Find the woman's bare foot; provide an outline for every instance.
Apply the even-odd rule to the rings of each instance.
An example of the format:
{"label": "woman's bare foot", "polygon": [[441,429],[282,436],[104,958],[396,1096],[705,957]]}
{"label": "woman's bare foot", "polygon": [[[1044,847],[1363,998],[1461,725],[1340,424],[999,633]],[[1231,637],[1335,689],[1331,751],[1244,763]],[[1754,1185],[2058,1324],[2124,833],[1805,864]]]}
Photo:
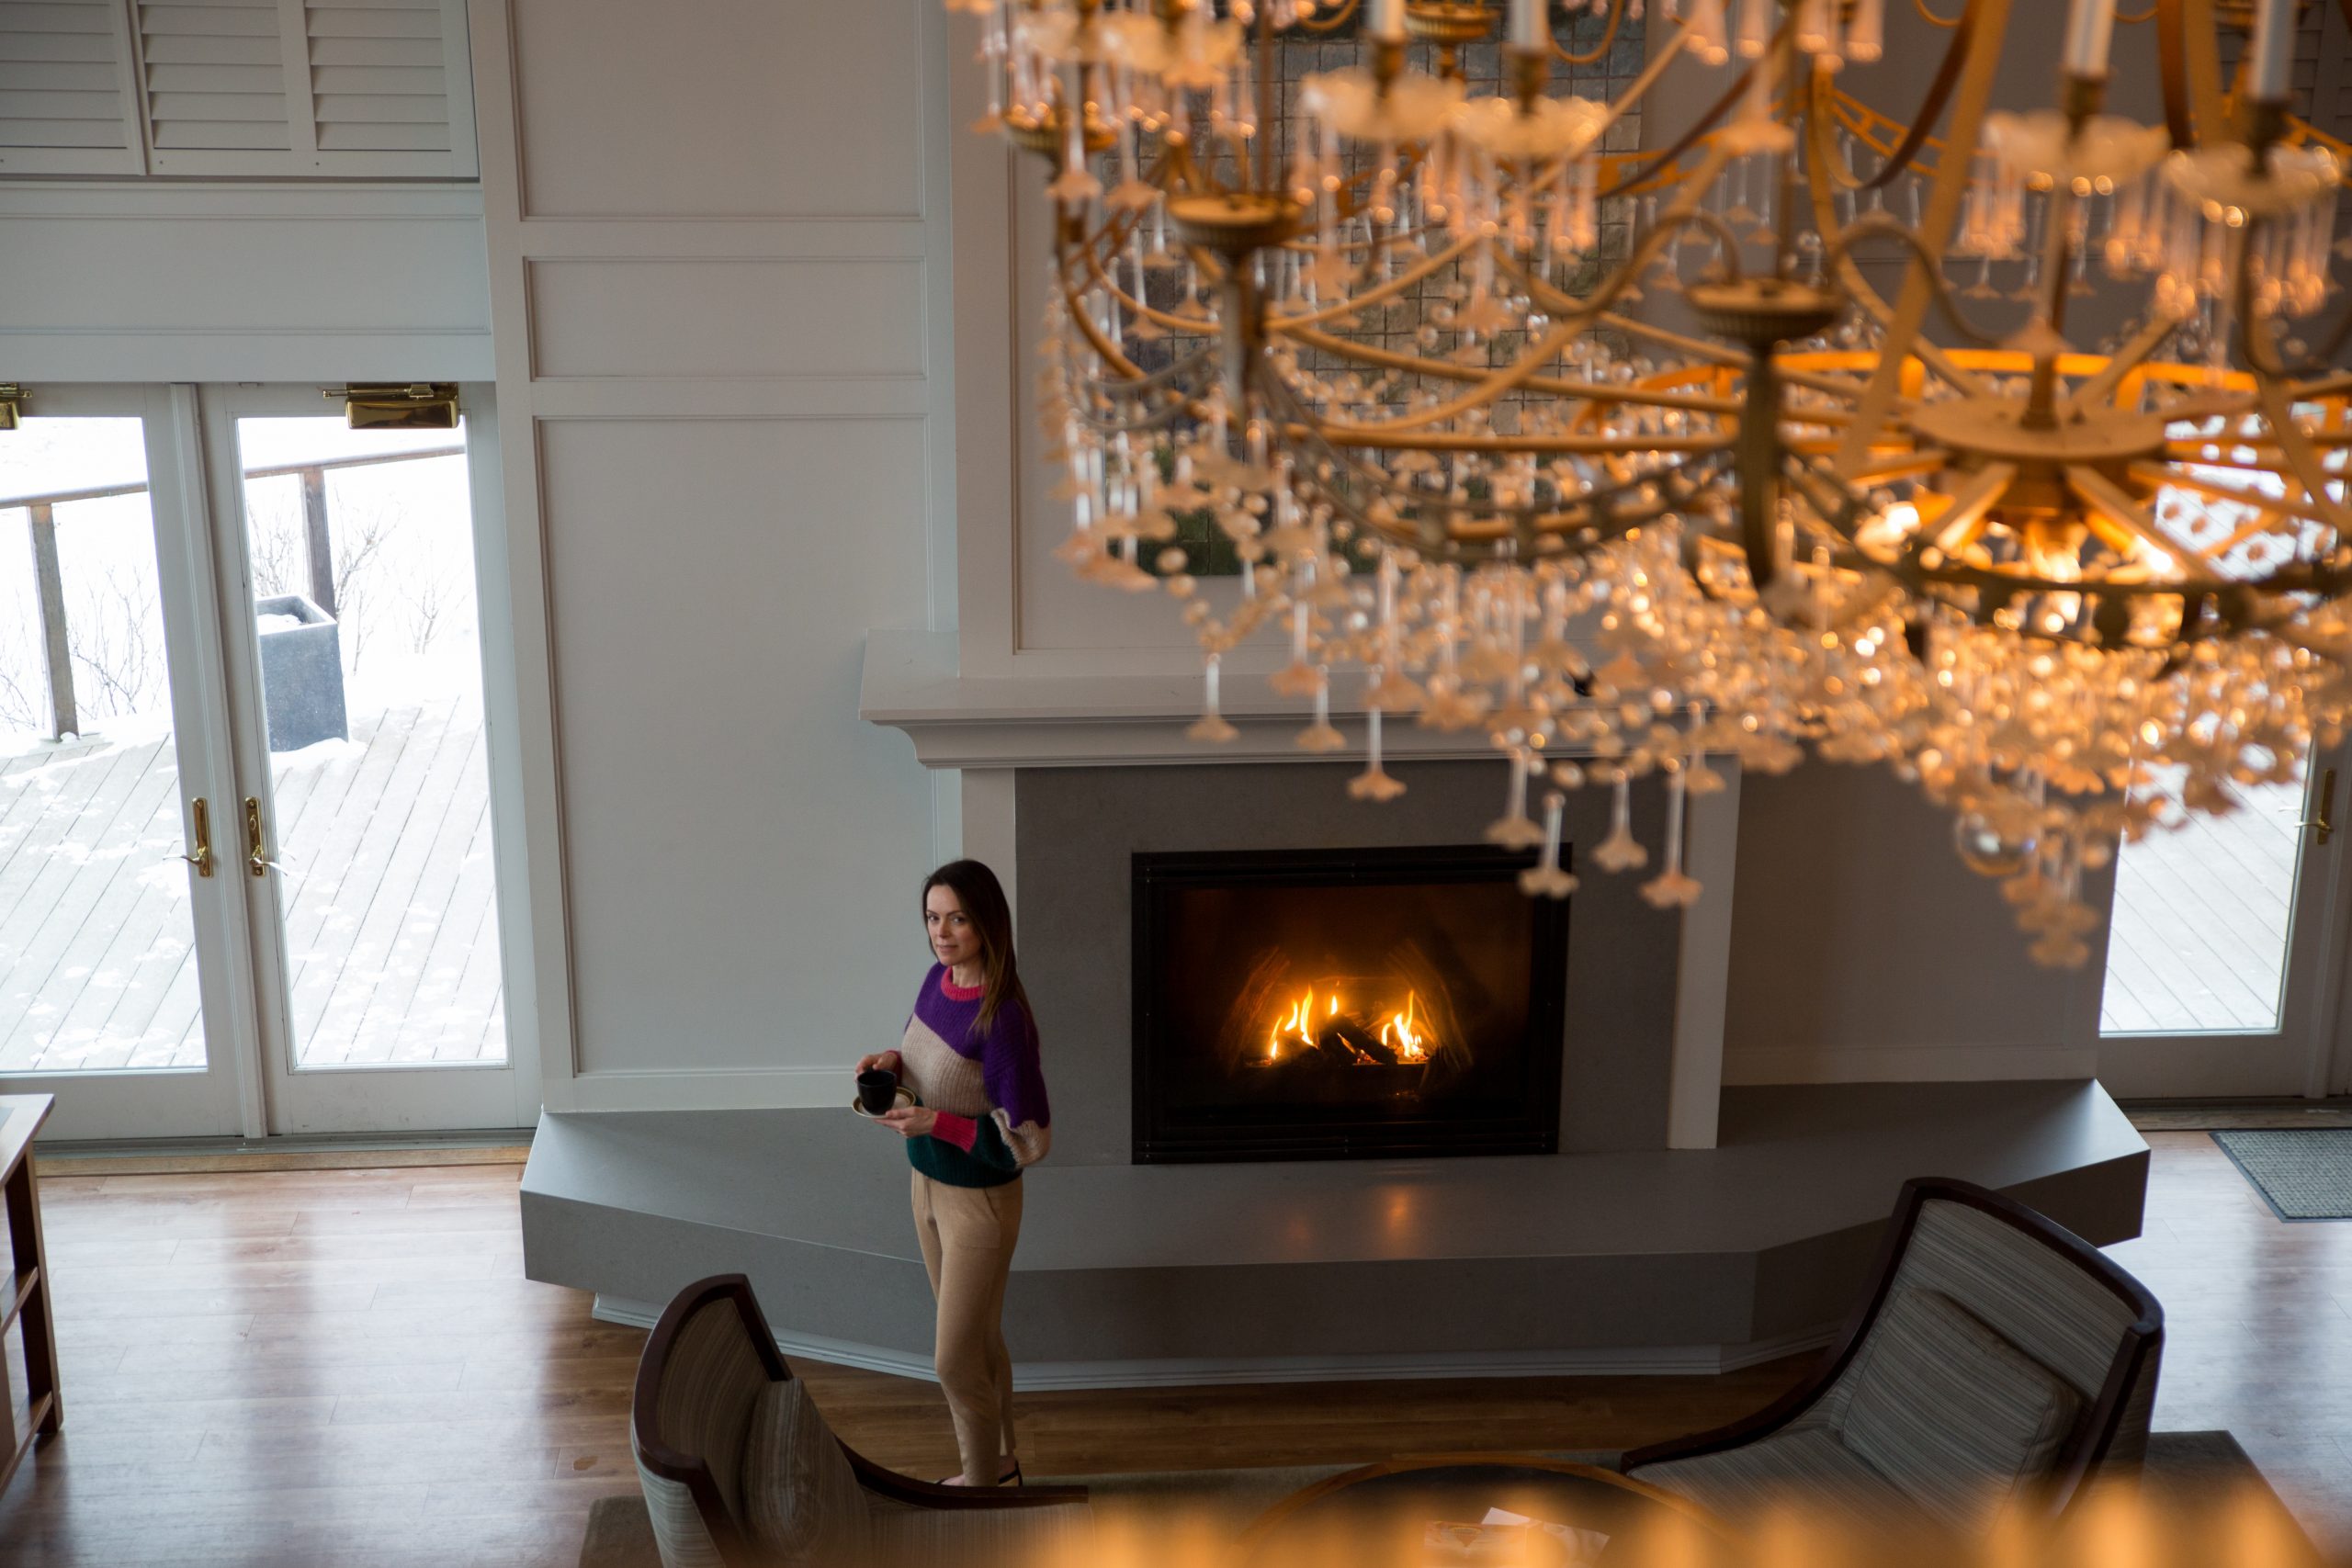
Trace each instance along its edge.
{"label": "woman's bare foot", "polygon": [[[1019,1484],[1022,1479],[1021,1466],[1017,1456],[1001,1456],[999,1475],[995,1485]],[[963,1486],[972,1484],[960,1474],[944,1478],[936,1483],[947,1486]]]}

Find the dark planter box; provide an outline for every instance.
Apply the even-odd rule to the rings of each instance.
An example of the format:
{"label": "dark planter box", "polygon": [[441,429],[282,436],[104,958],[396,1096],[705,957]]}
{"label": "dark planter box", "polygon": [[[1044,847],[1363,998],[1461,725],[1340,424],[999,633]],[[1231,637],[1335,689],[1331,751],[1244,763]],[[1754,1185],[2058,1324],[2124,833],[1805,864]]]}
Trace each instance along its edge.
{"label": "dark planter box", "polygon": [[291,615],[303,624],[258,632],[269,750],[276,752],[297,750],[322,740],[349,738],[337,621],[304,595],[291,594],[261,598],[254,604],[256,615]]}

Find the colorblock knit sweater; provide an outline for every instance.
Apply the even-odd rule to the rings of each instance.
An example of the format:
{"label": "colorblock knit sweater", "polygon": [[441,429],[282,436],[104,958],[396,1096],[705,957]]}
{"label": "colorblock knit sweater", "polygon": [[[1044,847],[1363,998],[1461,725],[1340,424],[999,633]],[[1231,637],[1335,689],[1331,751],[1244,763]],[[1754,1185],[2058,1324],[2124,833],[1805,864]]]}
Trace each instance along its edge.
{"label": "colorblock knit sweater", "polygon": [[944,965],[933,964],[922,985],[899,1048],[901,1079],[921,1103],[938,1113],[933,1134],[906,1142],[913,1168],[944,1184],[978,1189],[1008,1183],[1048,1151],[1051,1121],[1034,1025],[1017,1001],[1001,1004],[986,1035],[975,1032],[984,989],[954,986]]}

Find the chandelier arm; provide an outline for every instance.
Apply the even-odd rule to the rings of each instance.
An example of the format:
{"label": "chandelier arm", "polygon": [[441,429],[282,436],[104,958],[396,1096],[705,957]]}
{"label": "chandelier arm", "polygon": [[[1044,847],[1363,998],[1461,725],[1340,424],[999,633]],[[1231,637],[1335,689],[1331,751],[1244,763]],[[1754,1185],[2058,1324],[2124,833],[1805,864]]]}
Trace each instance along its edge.
{"label": "chandelier arm", "polygon": [[1550,33],[1547,6],[1546,27],[1547,41],[1552,51],[1557,58],[1573,66],[1590,65],[1605,56],[1614,42],[1625,14],[1627,0],[1611,0],[1608,20],[1601,39],[1589,53],[1580,55],[1563,48]]}
{"label": "chandelier arm", "polygon": [[[1751,74],[1775,53],[1778,42],[1793,24],[1793,10],[1783,20],[1764,57],[1752,61],[1735,76],[1724,93],[1675,142],[1627,177],[1597,193],[1596,199],[1600,201],[1629,193],[1673,167],[1693,147],[1705,143],[1711,154],[1715,151],[1710,138],[1730,110],[1743,100]],[[1713,172],[1707,172],[1707,180],[1712,183]]]}
{"label": "chandelier arm", "polygon": [[[1873,379],[1861,387],[1860,395],[1867,401],[1877,380],[1885,378],[1889,363],[1899,365],[1905,355],[1896,349],[1896,308],[1890,305],[1849,254],[1838,257],[1834,274],[1852,299],[1879,323],[1884,335]],[[1988,388],[1973,374],[1917,332],[1927,310],[1922,302],[1907,335],[1907,350],[1968,396],[1986,396]],[[1805,115],[1811,169],[1835,171],[1839,167],[1830,140],[1830,120],[1820,113],[1817,96]],[[1809,182],[1817,231],[1825,236],[1837,231],[1834,187],[1819,180]],[[1916,265],[1905,272],[1905,291],[1920,286],[1940,294],[1948,288],[1938,263],[1932,265]],[[1905,231],[1905,238],[1920,259],[1933,255],[1919,234]],[[1935,175],[1939,199],[1950,176],[1948,166],[1939,164]],[[1892,396],[1880,418],[1894,412]],[[1955,196],[1951,207],[1956,217],[1959,197]],[[1968,181],[1963,177],[1960,183],[1963,195]],[[1965,169],[1966,160],[1951,161]]]}
{"label": "chandelier arm", "polygon": [[2266,321],[2254,306],[2255,268],[2245,264],[2246,233],[2239,231],[2235,254],[2237,335],[2245,359],[2254,373],[2256,396],[2288,468],[2308,494],[2320,520],[2335,532],[2340,544],[2352,540],[2352,512],[2335,501],[2329,492],[2330,480],[2344,479],[2328,471],[2323,454],[2294,418],[2284,369],[2275,358],[2276,347]]}
{"label": "chandelier arm", "polygon": [[[1713,214],[1691,209],[1666,214],[1633,250],[1624,265],[1587,300],[1579,301],[1558,292],[1520,267],[1507,256],[1498,256],[1498,264],[1529,287],[1532,295],[1553,306],[1554,324],[1512,363],[1460,397],[1409,414],[1379,428],[1409,430],[1448,421],[1521,385],[1561,354],[1589,321],[1603,314],[1668,235],[1690,224],[1718,231],[1735,247],[1726,256],[1736,277],[1736,236]],[[1718,152],[1711,154],[1710,164],[1719,164],[1724,157]],[[1333,430],[1367,427],[1333,424]]]}
{"label": "chandelier arm", "polygon": [[[1867,180],[1859,178],[1832,160],[1826,167],[1828,176],[1843,188],[1855,191],[1884,188],[1910,167],[1920,152],[1931,143],[1931,130],[1941,116],[1960,81],[1972,37],[1973,7],[1962,10],[1938,71],[1903,138],[1887,155],[1883,166]],[[1813,62],[1813,82],[1809,96],[1818,113],[1835,82],[1826,63],[1817,59]]]}
{"label": "chandelier arm", "polygon": [[2153,464],[2134,464],[2130,470],[2132,477],[2144,483],[2190,491],[2209,498],[2245,506],[2256,512],[2256,516],[2217,545],[2199,551],[2206,559],[2224,559],[2232,550],[2261,535],[2274,532],[2277,524],[2290,518],[2317,518],[2310,508],[2298,504],[2290,494],[2283,496],[2238,489]]}
{"label": "chandelier arm", "polygon": [[1577,435],[1552,432],[1512,434],[1478,434],[1453,432],[1393,434],[1386,426],[1318,421],[1306,413],[1299,429],[1285,434],[1312,435],[1333,448],[1410,450],[1430,452],[1526,452],[1584,456],[1637,456],[1657,453],[1710,453],[1732,449],[1734,438],[1721,434],[1689,434],[1627,436]]}
{"label": "chandelier arm", "polygon": [[1671,237],[1685,228],[1697,227],[1719,240],[1726,282],[1738,282],[1744,275],[1739,257],[1741,243],[1736,231],[1722,218],[1697,206],[1699,197],[1730,157],[1722,149],[1711,149],[1708,158],[1672,209],[1657,217],[1614,272],[1584,299],[1566,294],[1506,254],[1497,254],[1497,265],[1528,288],[1531,299],[1542,302],[1556,323],[1580,326],[1611,314],[1609,308],[1632,287],[1641,271]]}
{"label": "chandelier arm", "polygon": [[2157,313],[2120,350],[2109,357],[2107,364],[2075,389],[2066,400],[2063,413],[2068,417],[2088,411],[2116,392],[2128,376],[2144,363],[2179,326],[2177,320]]}
{"label": "chandelier arm", "polygon": [[1643,101],[1647,93],[1689,44],[1690,33],[1686,24],[1669,37],[1634,80],[1607,107],[1607,112],[1593,134],[1590,145],[1597,146],[1603,136],[1629,111]]}
{"label": "chandelier arm", "polygon": [[1296,316],[1283,317],[1268,316],[1269,331],[1303,326],[1315,326],[1358,311],[1405,292],[1464,256],[1478,243],[1476,236],[1463,238],[1380,286],[1340,303]]}
{"label": "chandelier arm", "polygon": [[1125,290],[1100,259],[1091,244],[1082,248],[1087,271],[1096,283],[1134,314],[1162,327],[1177,331],[1187,335],[1215,335],[1216,322],[1212,320],[1179,315],[1152,306]]}
{"label": "chandelier arm", "polygon": [[1965,13],[1950,17],[1941,17],[1930,9],[1926,0],[1914,0],[1915,8],[1923,19],[1939,28],[1951,28],[1958,27],[1963,18]]}
{"label": "chandelier arm", "polygon": [[1129,379],[1140,380],[1146,374],[1101,332],[1082,307],[1082,295],[1071,286],[1066,273],[1062,282],[1065,313],[1101,357]]}
{"label": "chandelier arm", "polygon": [[[1589,517],[1600,504],[1646,486],[1657,485],[1666,498],[1645,508],[1617,508],[1609,520],[1622,527],[1648,520],[1681,504],[1672,494],[1679,486],[1685,498],[1697,493],[1700,481],[1711,475],[1710,454],[1702,453],[1690,463],[1654,472],[1632,474],[1617,483],[1583,491],[1577,508],[1566,511],[1535,508],[1515,509],[1517,522],[1498,522],[1516,538],[1531,536],[1531,532],[1564,533],[1573,527],[1590,526]],[[1354,448],[1332,442],[1279,377],[1260,378],[1270,402],[1283,404],[1295,423],[1284,426],[1283,435],[1306,450],[1317,453],[1336,469],[1348,472],[1373,491],[1413,506],[1441,505],[1459,512],[1459,504],[1395,479],[1384,470],[1367,467],[1355,457]],[[1314,480],[1316,491],[1363,527],[1387,540],[1402,543],[1392,531],[1403,525],[1401,518],[1377,519],[1325,482]],[[1302,477],[1313,470],[1302,467]]]}
{"label": "chandelier arm", "polygon": [[[1528,389],[1599,404],[1628,403],[1700,412],[1734,414],[1742,407],[1737,399],[1613,386],[1556,378],[1532,378],[1521,384]],[[1304,347],[1383,367],[1454,380],[1484,379],[1485,373],[1470,367],[1427,359],[1336,338],[1310,329],[1285,330],[1279,333]]]}
{"label": "chandelier arm", "polygon": [[2157,0],[2159,66],[2167,124],[2176,148],[2187,150],[2225,134],[2230,123],[2218,60],[2213,0]]}
{"label": "chandelier arm", "polygon": [[[1888,416],[1899,392],[1905,360],[1916,342],[1928,358],[1920,331],[1933,293],[1921,265],[1914,262],[1881,347],[1881,359],[1837,455],[1836,467],[1840,475],[1849,474],[1868,458],[1872,436]],[[1955,96],[1947,143],[1954,149],[1978,144],[1998,66],[1999,43],[2007,29],[2011,0],[1970,0],[1970,49],[1960,89]],[[1939,161],[1920,229],[1928,250],[1939,254],[1946,248],[1970,182],[1972,159],[1956,155]],[[1816,204],[1826,199],[1821,185],[1815,184]],[[1848,272],[1859,279],[1859,269],[1849,264]]]}
{"label": "chandelier arm", "polygon": [[2270,377],[2257,378],[2257,395],[2289,470],[2309,497],[2312,515],[2335,532],[2338,545],[2352,543],[2352,512],[2330,496],[2330,481],[2345,482],[2345,476],[2329,473],[2323,456],[2294,420],[2290,403],[2282,382]]}
{"label": "chandelier arm", "polygon": [[1359,10],[1362,0],[1341,0],[1341,5],[1329,17],[1301,17],[1294,25],[1305,31],[1317,34],[1329,33],[1343,26]]}
{"label": "chandelier arm", "polygon": [[1921,238],[1890,213],[1879,212],[1863,216],[1839,232],[1825,256],[1825,269],[1849,263],[1853,246],[1861,240],[1879,237],[1894,238],[1909,249],[1923,265],[1939,313],[1955,333],[1981,347],[1997,347],[2001,338],[1980,329],[1965,317],[1940,270],[1940,260],[1929,251]]}
{"label": "chandelier arm", "polygon": [[2203,552],[2192,542],[2175,535],[2155,514],[2096,468],[2070,463],[2064,469],[2067,490],[2094,512],[2138,540],[2176,558],[2187,582],[2216,587],[2222,580],[2205,570],[2191,568],[2190,562],[2205,563]]}

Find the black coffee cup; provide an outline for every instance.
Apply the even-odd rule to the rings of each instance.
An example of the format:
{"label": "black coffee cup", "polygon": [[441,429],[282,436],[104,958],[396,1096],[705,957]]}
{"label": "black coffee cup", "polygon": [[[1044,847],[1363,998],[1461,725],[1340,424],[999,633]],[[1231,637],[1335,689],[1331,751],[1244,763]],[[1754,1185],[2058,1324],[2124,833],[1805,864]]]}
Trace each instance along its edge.
{"label": "black coffee cup", "polygon": [[888,1112],[896,1103],[898,1086],[898,1076],[889,1070],[876,1068],[860,1073],[856,1078],[860,1106],[869,1114],[878,1116]]}

